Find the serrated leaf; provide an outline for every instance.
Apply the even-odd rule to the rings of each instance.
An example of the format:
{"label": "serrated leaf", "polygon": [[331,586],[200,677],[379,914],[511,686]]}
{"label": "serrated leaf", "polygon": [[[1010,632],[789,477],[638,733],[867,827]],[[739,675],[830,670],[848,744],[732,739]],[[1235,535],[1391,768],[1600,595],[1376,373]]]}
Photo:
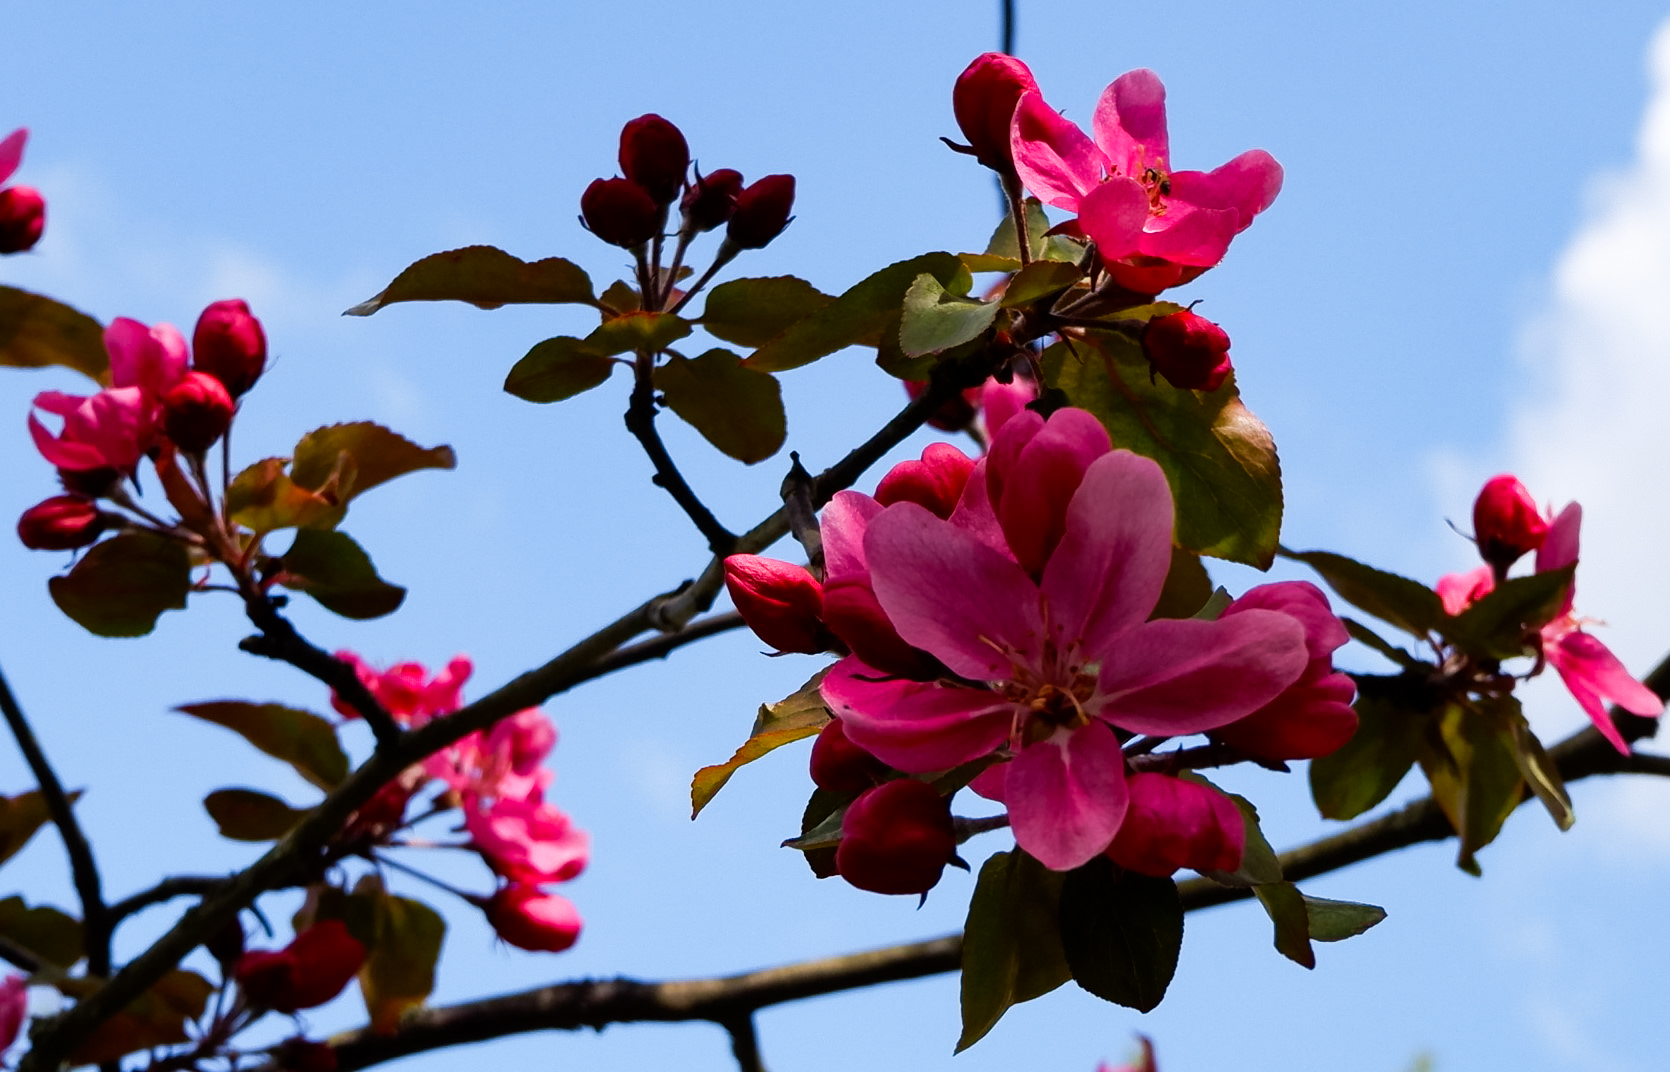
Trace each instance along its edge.
{"label": "serrated leaf", "polygon": [[402,604],[406,593],[405,588],[387,583],[379,577],[369,556],[353,539],[343,532],[304,528],[297,531],[295,541],[279,560],[282,568],[276,580],[287,588],[303,592],[332,612],[351,619],[366,620],[390,614]]}
{"label": "serrated leaf", "polygon": [[1525,638],[1559,614],[1564,607],[1576,566],[1572,564],[1563,568],[1506,580],[1457,616],[1440,622],[1437,627],[1447,638],[1477,659],[1504,659],[1531,654]]}
{"label": "serrated leaf", "polygon": [[1417,637],[1423,637],[1440,627],[1447,617],[1442,602],[1435,591],[1415,580],[1371,567],[1342,555],[1319,551],[1306,552],[1283,552],[1289,557],[1307,564],[1319,574],[1341,598],[1362,610]]}
{"label": "serrated leaf", "polygon": [[512,367],[503,384],[503,391],[530,402],[547,403],[562,401],[601,385],[609,378],[617,363],[615,359],[601,354],[583,340],[567,336],[559,336],[538,343]]}
{"label": "serrated leaf", "polygon": [[354,472],[351,458],[344,457],[342,468],[317,489],[302,488],[291,479],[287,471],[288,458],[268,458],[252,464],[237,475],[227,492],[226,503],[232,522],[262,534],[290,527],[332,528],[341,521],[346,509],[341,487],[342,482],[352,483]]}
{"label": "serrated leaf", "polygon": [[28,907],[21,896],[14,895],[0,900],[0,936],[38,955],[56,967],[67,970],[82,958],[84,950],[84,932],[80,921],[55,908],[48,906]]}
{"label": "serrated leaf", "polygon": [[607,319],[582,341],[588,349],[605,356],[631,352],[660,352],[676,341],[689,335],[692,330],[690,322],[674,314],[663,312],[631,312]]}
{"label": "serrated leaf", "polygon": [[[79,1041],[67,1056],[71,1066],[107,1063],[134,1052],[190,1041],[186,1024],[201,1017],[215,987],[195,972],[176,969],[168,973],[132,1003],[93,1030],[91,1035]],[[83,977],[58,981],[56,985],[63,992],[79,999],[90,995],[103,981]]]}
{"label": "serrated leaf", "polygon": [[306,780],[326,792],[334,788],[349,774],[349,760],[340,745],[334,726],[326,719],[313,713],[276,704],[259,704],[242,701],[221,701],[185,705],[175,708],[179,712],[233,731],[264,753],[290,765]]}
{"label": "serrated leaf", "polygon": [[831,716],[821,697],[820,686],[829,668],[825,667],[792,694],[778,702],[760,707],[748,739],[726,763],[701,768],[694,776],[691,789],[693,820],[738,769],[785,744],[818,734]]}
{"label": "serrated leaf", "polygon": [[1373,905],[1313,897],[1304,894],[1303,899],[1306,908],[1310,940],[1325,942],[1337,942],[1363,933],[1385,919],[1385,909]]}
{"label": "serrated leaf", "polygon": [[695,428],[709,442],[726,455],[747,464],[755,464],[776,454],[786,440],[786,421],[779,384],[774,376],[746,367],[738,354],[715,348],[691,360],[675,356],[654,371],[654,383],[673,412]]}
{"label": "serrated leaf", "polygon": [[334,475],[341,471],[341,455],[347,455],[353,462],[353,478],[342,494],[344,503],[398,476],[425,469],[449,470],[456,467],[456,455],[449,446],[423,448],[387,428],[373,422],[353,422],[322,427],[306,434],[296,445],[290,472],[291,479],[300,487],[316,490],[330,486]]}
{"label": "serrated leaf", "polygon": [[1110,860],[1100,855],[1065,876],[1060,903],[1061,940],[1075,981],[1086,991],[1108,1001],[1147,1012],[1159,1005],[1175,972],[1184,929],[1183,908],[1174,883],[1168,878],[1156,878],[1129,872],[1118,873]]}
{"label": "serrated leaf", "polygon": [[97,321],[73,308],[50,298],[7,286],[0,286],[0,367],[37,368],[59,365],[83,373],[102,385],[109,384],[108,357],[103,341],[103,328]]}
{"label": "serrated leaf", "polygon": [[1256,886],[1253,891],[1274,924],[1274,946],[1287,958],[1308,969],[1315,969],[1315,955],[1310,943],[1311,933],[1306,900],[1291,882]]}
{"label": "serrated leaf", "polygon": [[[12,797],[0,796],[0,863],[4,863],[22,849],[51,818],[44,796],[37,790],[29,790]],[[72,804],[81,797],[80,790],[68,795]]]}
{"label": "serrated leaf", "polygon": [[364,966],[359,974],[360,987],[373,1030],[385,1036],[394,1033],[404,1012],[421,1005],[433,990],[435,969],[444,940],[446,927],[443,917],[423,902],[386,893],[376,900],[375,934]]}
{"label": "serrated leaf", "polygon": [[51,598],[66,615],[93,634],[106,637],[135,637],[150,634],[163,611],[184,608],[192,585],[190,556],[183,543],[151,532],[126,532],[92,546],[67,575],[50,578],[48,585]]}
{"label": "serrated leaf", "polygon": [[999,309],[999,304],[971,300],[948,294],[943,286],[930,274],[924,273],[917,276],[904,295],[900,333],[900,347],[905,355],[911,357],[939,354],[980,337],[991,325]]}
{"label": "serrated leaf", "polygon": [[1042,260],[1034,262],[1019,270],[1009,282],[1000,300],[1001,305],[1006,308],[1014,308],[1028,305],[1063,292],[1079,281],[1084,274],[1077,264],[1051,260]]}
{"label": "serrated leaf", "polygon": [[709,292],[700,323],[709,333],[722,340],[741,346],[759,348],[795,324],[823,310],[836,299],[819,291],[808,282],[793,276],[732,279]]}
{"label": "serrated leaf", "polygon": [[308,810],[294,808],[278,798],[259,791],[239,788],[229,788],[211,792],[204,800],[204,807],[216,824],[221,835],[231,840],[254,842],[274,841],[281,837],[305,817]]}
{"label": "serrated leaf", "polygon": [[458,300],[486,310],[514,303],[564,303],[596,305],[588,275],[576,265],[558,256],[527,263],[497,248],[485,245],[468,247],[427,256],[406,268],[378,295],[345,311],[344,315],[369,316],[385,306],[399,302]]}
{"label": "serrated leaf", "polygon": [[1021,850],[996,853],[982,866],[971,901],[964,931],[961,982],[962,1032],[955,1049],[959,1053],[986,1035],[1009,1007],[1052,991],[1072,977],[1060,936],[1059,901],[1064,875],[1049,870]]}
{"label": "serrated leaf", "polygon": [[920,274],[931,274],[949,293],[965,293],[973,281],[956,256],[946,253],[930,253],[888,266],[859,282],[816,313],[801,320],[751,354],[745,362],[749,368],[763,372],[779,372],[802,366],[854,344],[876,346],[887,323],[900,312],[905,293]]}
{"label": "serrated leaf", "polygon": [[1042,358],[1046,385],[1063,390],[1071,403],[1095,414],[1109,430],[1114,445],[1154,459],[1165,473],[1176,503],[1176,541],[1198,553],[1267,569],[1275,555],[1282,514],[1280,464],[1268,429],[1240,402],[1233,379],[1211,393],[1179,390],[1162,381],[1153,383],[1139,344],[1123,335],[1099,334],[1092,339],[1052,345]]}
{"label": "serrated leaf", "polygon": [[1355,674],[1359,694],[1354,705],[1359,724],[1352,738],[1335,753],[1312,760],[1308,775],[1313,798],[1322,817],[1338,820],[1350,820],[1374,807],[1389,796],[1417,760],[1423,737],[1440,700],[1416,679]]}

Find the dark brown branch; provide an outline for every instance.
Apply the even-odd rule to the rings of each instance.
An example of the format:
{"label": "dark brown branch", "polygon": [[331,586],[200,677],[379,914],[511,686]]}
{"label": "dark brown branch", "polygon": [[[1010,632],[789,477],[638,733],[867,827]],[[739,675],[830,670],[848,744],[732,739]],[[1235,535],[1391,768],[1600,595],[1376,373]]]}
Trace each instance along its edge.
{"label": "dark brown branch", "polygon": [[0,958],[25,972],[32,974],[42,969],[44,962],[39,956],[10,938],[0,935]]}
{"label": "dark brown branch", "polygon": [[239,648],[249,653],[289,664],[328,686],[364,719],[373,732],[379,748],[386,748],[399,739],[403,731],[384,707],[370,692],[351,666],[303,638],[290,621],[280,614],[273,600],[262,592],[245,593],[246,614],[261,632],[239,642]]}
{"label": "dark brown branch", "polygon": [[0,672],[0,709],[38,785],[48,811],[59,832],[69,859],[73,882],[81,903],[84,938],[89,974],[101,976],[109,974],[111,921],[102,895],[100,876],[89,844],[75,817],[72,804],[32,730],[4,675]]}
{"label": "dark brown branch", "polygon": [[681,630],[619,649],[600,659],[584,674],[576,676],[575,684],[601,677],[627,667],[656,659],[665,658],[679,648],[699,640],[743,627],[745,623],[738,612],[728,611],[690,623]]}
{"label": "dark brown branch", "polygon": [[654,468],[653,482],[668,492],[706,540],[710,551],[719,559],[732,554],[738,538],[721,523],[693,491],[677,467],[656,429],[656,407],[653,380],[653,354],[639,353],[634,364],[635,380],[625,418],[626,427],[640,443]]}
{"label": "dark brown branch", "polygon": [[111,905],[108,910],[112,928],[128,917],[147,908],[181,896],[194,896],[205,897],[217,892],[226,881],[223,877],[203,876],[176,876],[164,879],[151,888],[141,891]]}
{"label": "dark brown branch", "polygon": [[760,1052],[756,1027],[752,1015],[740,1015],[722,1024],[731,1037],[733,1054],[737,1062],[740,1072],[766,1072]]}

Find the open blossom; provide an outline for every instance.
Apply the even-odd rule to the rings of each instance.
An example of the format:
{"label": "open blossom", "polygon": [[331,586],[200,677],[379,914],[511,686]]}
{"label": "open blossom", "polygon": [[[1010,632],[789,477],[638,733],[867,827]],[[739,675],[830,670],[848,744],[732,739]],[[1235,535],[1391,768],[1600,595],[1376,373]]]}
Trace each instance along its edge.
{"label": "open blossom", "polygon": [[1264,150],[1247,151],[1211,172],[1172,171],[1163,84],[1154,72],[1141,68],[1122,75],[1105,89],[1093,115],[1094,140],[1048,105],[1037,91],[1021,95],[1010,130],[1015,167],[1024,185],[1045,202],[1078,214],[1078,227],[1096,246],[1114,280],[1126,288],[1146,295],[1188,281],[1221,261],[1232,239],[1273,202],[1282,185],[1282,167]]}
{"label": "open blossom", "polygon": [[[1115,730],[1177,737],[1216,729],[1263,707],[1299,678],[1309,661],[1303,627],[1288,614],[1256,608],[1222,620],[1149,620],[1169,571],[1174,513],[1170,490],[1157,463],[1126,451],[1105,451],[1085,465],[1088,435],[1071,431],[1090,416],[1063,409],[1043,428],[1017,416],[983,461],[990,504],[944,520],[912,502],[849,511],[845,521],[861,520],[863,561],[877,604],[902,641],[942,662],[952,674],[921,681],[888,677],[857,654],[835,665],[821,690],[853,742],[902,772],[942,771],[988,755],[1011,756],[1003,770],[1003,795],[1019,847],[1057,871],[1077,867],[1109,847],[1128,808],[1124,755]],[[1004,500],[1033,503],[1042,514],[1004,516]]]}
{"label": "open blossom", "polygon": [[[462,705],[461,690],[473,671],[473,663],[465,656],[456,656],[440,671],[431,677],[422,665],[414,662],[399,663],[383,671],[375,670],[352,651],[342,650],[336,653],[336,657],[352,666],[363,684],[396,721],[410,728],[417,728],[435,717],[453,712]],[[357,718],[359,714],[333,691],[331,701],[332,707],[346,718]]]}
{"label": "open blossom", "polygon": [[468,797],[465,802],[465,823],[473,845],[495,872],[515,883],[536,884],[566,881],[582,873],[589,855],[589,836],[574,826],[567,816],[553,805],[537,799],[499,799],[485,806]]}

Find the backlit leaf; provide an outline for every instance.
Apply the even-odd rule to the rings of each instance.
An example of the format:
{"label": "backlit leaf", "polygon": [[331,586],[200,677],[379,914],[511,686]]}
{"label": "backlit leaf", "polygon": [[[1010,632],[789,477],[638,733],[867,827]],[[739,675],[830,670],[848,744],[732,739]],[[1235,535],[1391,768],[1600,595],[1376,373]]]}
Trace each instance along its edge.
{"label": "backlit leaf", "polygon": [[790,276],[730,280],[709,292],[700,323],[709,333],[722,340],[741,346],[760,347],[802,320],[821,311],[836,299],[821,292],[804,280]]}
{"label": "backlit leaf", "polygon": [[362,620],[384,616],[396,610],[403,602],[406,589],[381,580],[366,552],[347,533],[314,529],[299,529],[292,547],[281,557],[282,570],[277,581],[288,588],[304,592],[329,610],[348,618]]}
{"label": "backlit leaf", "polygon": [[375,935],[369,946],[369,954],[358,978],[373,1030],[382,1035],[393,1034],[404,1012],[422,1004],[433,990],[435,969],[443,943],[447,925],[438,913],[423,902],[386,893],[376,900]]}
{"label": "backlit leaf", "polygon": [[632,312],[609,318],[583,340],[588,349],[605,356],[629,352],[658,352],[691,333],[691,324],[679,316],[664,312]]}
{"label": "backlit leaf", "polygon": [[83,928],[80,921],[55,908],[48,906],[28,907],[21,896],[11,896],[0,900],[0,935],[38,955],[51,964],[66,970],[79,961],[83,954]]}
{"label": "backlit leaf", "polygon": [[899,345],[906,356],[915,357],[941,353],[980,337],[991,325],[999,309],[998,303],[987,303],[950,295],[932,274],[925,273],[916,277],[904,295]]}
{"label": "backlit leaf", "polygon": [[710,443],[728,456],[753,465],[776,454],[786,439],[786,421],[779,384],[774,376],[746,367],[739,356],[725,349],[713,349],[691,360],[675,356],[654,371],[654,383],[674,413],[697,429]]}
{"label": "backlit leaf", "polygon": [[268,458],[250,465],[235,477],[227,494],[226,503],[232,522],[262,534],[290,527],[333,528],[347,511],[341,488],[342,483],[352,484],[354,472],[352,459],[344,456],[342,468],[317,489],[300,488],[287,473],[288,458]]}
{"label": "backlit leaf", "polygon": [[276,704],[258,704],[241,701],[221,701],[185,705],[175,708],[179,712],[232,730],[261,751],[290,765],[306,780],[324,790],[331,790],[345,778],[349,770],[348,758],[341,748],[335,729],[329,721],[313,713]]}
{"label": "backlit leaf", "polygon": [[[78,1042],[68,1055],[69,1065],[101,1064],[135,1052],[189,1041],[186,1025],[202,1015],[215,987],[195,972],[176,969],[168,973],[138,998],[95,1029],[90,1036]],[[86,997],[101,984],[98,980],[83,977],[58,981],[57,986],[63,992],[77,998]]]}
{"label": "backlit leaf", "polygon": [[1454,618],[1441,622],[1438,627],[1444,635],[1477,659],[1504,659],[1531,654],[1525,638],[1559,614],[1567,597],[1575,569],[1574,565],[1506,580]]}
{"label": "backlit leaf", "polygon": [[1575,821],[1575,812],[1556,763],[1548,754],[1520,712],[1519,703],[1512,695],[1501,697],[1499,701],[1508,711],[1515,755],[1521,774],[1527,785],[1538,798],[1562,831],[1570,829]]}
{"label": "backlit leaf", "polygon": [[301,487],[316,490],[326,487],[340,467],[340,456],[346,454],[354,463],[354,475],[343,499],[347,501],[389,480],[421,469],[453,469],[457,458],[449,446],[423,448],[377,423],[363,421],[326,426],[310,432],[299,441],[294,451],[291,473],[292,480]]}
{"label": "backlit leaf", "polygon": [[1315,969],[1314,951],[1310,945],[1311,933],[1306,900],[1291,882],[1254,886],[1255,894],[1271,919],[1274,927],[1274,942],[1276,949],[1289,959],[1308,969]]}
{"label": "backlit leaf", "polygon": [[406,268],[378,295],[345,311],[344,315],[368,316],[386,306],[397,302],[459,300],[487,310],[511,303],[568,303],[596,305],[589,278],[581,268],[557,256],[529,263],[491,246],[472,246],[427,256]]}
{"label": "backlit leaf", "polygon": [[135,637],[150,634],[163,611],[184,608],[191,585],[191,560],[183,543],[151,532],[126,532],[92,546],[67,575],[50,578],[48,585],[52,599],[65,614],[92,633],[106,637]]}
{"label": "backlit leaf", "polygon": [[1052,260],[1035,261],[1019,271],[1009,282],[1000,301],[1004,308],[1013,308],[1028,305],[1066,290],[1081,279],[1084,274],[1076,264]]}
{"label": "backlit leaf", "polygon": [[1363,933],[1386,918],[1385,910],[1377,906],[1359,903],[1318,898],[1305,895],[1303,899],[1307,912],[1309,936],[1313,941],[1336,942]]}
{"label": "backlit leaf", "polygon": [[204,799],[204,806],[217,825],[222,836],[237,841],[262,842],[276,840],[286,833],[308,813],[306,809],[295,809],[280,799],[256,790],[229,788],[212,792]]}
{"label": "backlit leaf", "polygon": [[694,776],[691,789],[693,820],[739,768],[784,745],[819,733],[831,716],[821,697],[819,689],[828,667],[816,674],[793,694],[774,704],[761,705],[749,738],[726,763],[701,768]]}
{"label": "backlit leaf", "polygon": [[1306,552],[1285,552],[1287,556],[1309,565],[1347,602],[1417,637],[1423,637],[1440,627],[1447,617],[1441,600],[1434,590],[1412,579],[1371,567],[1342,555],[1319,551]]}
{"label": "backlit leaf", "polygon": [[600,354],[583,340],[560,335],[537,344],[508,372],[503,388],[507,393],[531,402],[550,403],[567,399],[605,383],[616,366],[616,360]]}
{"label": "backlit leaf", "polygon": [[[15,796],[9,797],[0,796],[0,864],[9,859],[24,847],[51,817],[44,798],[38,790],[28,790]],[[69,795],[71,802],[77,801],[82,794],[78,791]]]}
{"label": "backlit leaf", "polygon": [[8,286],[0,286],[0,367],[37,368],[58,365],[79,371],[103,385],[109,383],[108,358],[103,341],[103,328],[97,321],[73,308],[49,298]]}

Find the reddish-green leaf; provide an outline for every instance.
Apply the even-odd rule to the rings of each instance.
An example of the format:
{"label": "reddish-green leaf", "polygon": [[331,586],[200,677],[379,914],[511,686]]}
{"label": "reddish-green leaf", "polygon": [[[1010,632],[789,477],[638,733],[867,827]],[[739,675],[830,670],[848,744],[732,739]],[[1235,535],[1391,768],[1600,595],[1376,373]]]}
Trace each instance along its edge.
{"label": "reddish-green leaf", "polygon": [[1021,850],[993,854],[982,867],[971,901],[964,932],[961,984],[962,1032],[955,1049],[960,1053],[986,1035],[1010,1006],[1047,994],[1072,977],[1060,935],[1059,904],[1064,875],[1049,870]]}
{"label": "reddish-green leaf", "polygon": [[[29,790],[12,797],[0,796],[0,864],[9,859],[24,847],[50,818],[45,799],[38,790]],[[81,792],[70,793],[71,803],[79,799]]]}
{"label": "reddish-green leaf", "polygon": [[1568,594],[1575,568],[1574,564],[1564,568],[1508,579],[1456,617],[1441,621],[1437,627],[1450,640],[1478,659],[1507,659],[1531,653],[1526,638],[1560,613]]}
{"label": "reddish-green leaf", "polygon": [[372,422],[354,422],[323,427],[310,432],[298,442],[293,457],[290,478],[300,487],[317,490],[330,486],[333,476],[342,470],[342,458],[345,454],[353,463],[353,478],[346,485],[342,498],[345,502],[389,480],[422,469],[453,469],[456,465],[456,456],[449,446],[422,448],[389,429]]}
{"label": "reddish-green leaf", "polygon": [[607,380],[617,363],[614,359],[601,354],[582,339],[560,335],[537,344],[508,372],[503,388],[509,394],[534,403],[550,403],[564,400],[601,385]]}
{"label": "reddish-green leaf", "polygon": [[904,295],[899,339],[902,352],[908,357],[920,357],[944,352],[980,337],[990,328],[999,309],[998,302],[989,303],[950,294],[932,274],[924,273],[917,276]]}
{"label": "reddish-green leaf", "polygon": [[622,280],[616,280],[599,297],[605,315],[616,315],[640,310],[642,306],[641,294],[633,287]]}
{"label": "reddish-green leaf", "polygon": [[1139,344],[1124,335],[1100,334],[1093,339],[1051,346],[1042,359],[1046,383],[1063,391],[1072,404],[1092,411],[1107,426],[1114,444],[1154,459],[1165,472],[1176,502],[1176,542],[1199,553],[1265,568],[1274,560],[1282,514],[1282,492],[1279,463],[1268,429],[1240,402],[1233,380],[1211,393],[1179,390],[1162,380],[1153,382]]}
{"label": "reddish-green leaf", "polygon": [[191,586],[191,565],[188,552],[182,543],[150,532],[127,532],[95,545],[76,563],[69,574],[49,579],[51,598],[66,615],[96,635],[108,637],[137,637],[150,633],[164,610],[184,609]]}
{"label": "reddish-green leaf", "polygon": [[341,487],[345,483],[351,485],[355,475],[352,459],[342,454],[340,468],[317,489],[302,488],[295,483],[286,471],[288,459],[268,458],[251,465],[238,474],[230,486],[226,501],[232,522],[262,534],[290,527],[332,528],[340,522],[347,508]]}
{"label": "reddish-green leaf", "polygon": [[760,372],[778,372],[799,367],[853,344],[876,346],[887,323],[899,314],[906,292],[921,273],[930,274],[950,293],[965,294],[973,281],[956,256],[947,253],[931,253],[891,265],[867,277],[814,314],[800,320],[745,359],[748,367]]}
{"label": "reddish-green leaf", "polygon": [[1183,908],[1174,882],[1168,878],[1155,878],[1127,871],[1119,874],[1110,860],[1101,855],[1065,875],[1060,902],[1061,939],[1074,979],[1082,988],[1100,998],[1145,1012],[1159,1005],[1175,972],[1184,929]]}
{"label": "reddish-green leaf", "polygon": [[1315,969],[1315,956],[1311,944],[1311,926],[1305,899],[1291,882],[1254,886],[1254,892],[1274,924],[1274,942],[1276,949],[1289,959],[1308,969]]}
{"label": "reddish-green leaf", "polygon": [[1423,637],[1433,630],[1440,629],[1446,618],[1442,602],[1434,590],[1412,579],[1371,567],[1342,555],[1319,551],[1306,552],[1284,552],[1287,556],[1309,565],[1347,602],[1417,637]]}
{"label": "reddish-green leaf", "polygon": [[1422,738],[1440,700],[1418,677],[1357,675],[1359,693],[1355,706],[1359,724],[1352,738],[1332,754],[1313,760],[1308,771],[1312,795],[1322,817],[1346,821],[1366,812],[1388,797],[1414,764],[1419,754]]}
{"label": "reddish-green leaf", "polygon": [[55,908],[47,906],[28,907],[20,896],[10,896],[0,901],[0,935],[38,955],[51,964],[67,970],[83,956],[83,928],[80,921]]}
{"label": "reddish-green leaf", "polygon": [[741,346],[760,347],[802,320],[823,310],[836,299],[821,292],[804,280],[791,276],[731,280],[718,286],[709,293],[700,322],[709,333],[722,340]]}
{"label": "reddish-green leaf", "polygon": [[[177,969],[167,974],[138,998],[95,1029],[90,1036],[80,1041],[68,1054],[68,1063],[73,1066],[105,1063],[135,1052],[189,1041],[186,1025],[201,1016],[214,989],[213,985],[195,972]],[[79,999],[87,997],[102,984],[101,980],[83,977],[56,981],[61,992]]]}
{"label": "reddish-green leaf", "polygon": [[359,976],[361,989],[373,1030],[385,1036],[394,1032],[404,1012],[423,1003],[433,989],[435,971],[447,928],[441,916],[423,902],[384,893],[376,899],[375,936],[369,947],[369,954]]}
{"label": "reddish-green leaf", "polygon": [[35,368],[58,365],[79,371],[102,384],[108,384],[108,356],[103,343],[103,327],[91,317],[52,299],[7,286],[0,286],[0,367]]}
{"label": "reddish-green leaf", "polygon": [[555,257],[529,263],[491,246],[473,246],[427,256],[405,269],[378,295],[345,311],[344,315],[366,316],[396,302],[459,300],[487,310],[511,303],[569,303],[595,305],[591,283],[584,270],[562,258]]}
{"label": "reddish-green leaf", "polygon": [[348,618],[362,620],[384,616],[396,610],[403,601],[406,589],[381,580],[365,551],[344,532],[300,528],[291,547],[281,558],[282,569],[277,582],[289,588],[304,592],[329,610]]}
{"label": "reddish-green leaf", "polygon": [[775,455],[786,439],[786,421],[779,384],[774,376],[746,367],[739,356],[725,349],[712,349],[694,359],[674,357],[655,370],[654,383],[674,413],[696,428],[718,450],[746,464],[754,464]]}
{"label": "reddish-green leaf", "polygon": [[689,322],[674,314],[663,312],[632,312],[607,319],[583,341],[588,349],[605,356],[629,352],[659,352],[692,332]]}
{"label": "reddish-green leaf", "polygon": [[232,730],[261,751],[290,765],[304,778],[326,792],[340,784],[349,771],[349,762],[339,743],[334,726],[329,721],[313,713],[276,704],[258,704],[241,701],[220,701],[179,706],[176,711]]}
{"label": "reddish-green leaf", "polygon": [[307,814],[307,809],[296,809],[276,797],[252,789],[230,788],[211,792],[204,800],[204,807],[216,823],[221,835],[231,840],[261,842],[276,840],[286,833]]}
{"label": "reddish-green leaf", "polygon": [[793,694],[773,704],[761,705],[749,738],[728,761],[722,764],[705,767],[696,772],[691,785],[692,819],[696,817],[739,768],[784,745],[817,734],[831,717],[818,691],[828,668],[815,675]]}

